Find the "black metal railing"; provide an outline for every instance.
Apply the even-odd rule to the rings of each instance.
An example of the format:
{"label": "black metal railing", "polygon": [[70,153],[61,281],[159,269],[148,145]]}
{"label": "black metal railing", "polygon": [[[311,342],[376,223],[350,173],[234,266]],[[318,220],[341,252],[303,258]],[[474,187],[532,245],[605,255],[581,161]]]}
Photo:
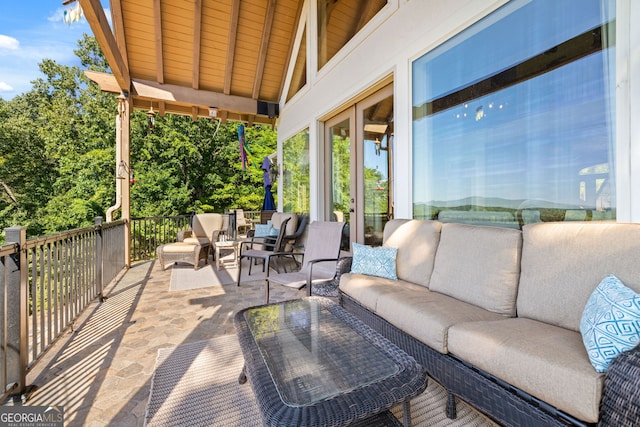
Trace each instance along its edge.
{"label": "black metal railing", "polygon": [[12,227],[5,229],[8,244],[0,247],[0,313],[0,384],[6,385],[3,397],[24,391],[27,372],[46,351],[73,323],[86,307],[102,293],[103,285],[112,281],[126,266],[124,238],[126,221],[102,224],[102,219],[97,217],[95,226],[50,235],[27,240],[25,227]]}
{"label": "black metal railing", "polygon": [[191,215],[180,215],[176,216],[163,216],[131,219],[131,262],[156,259],[156,248],[160,245],[176,241],[178,232],[188,230],[190,223]]}
{"label": "black metal railing", "polygon": [[[94,226],[59,233],[26,240],[26,227],[11,227],[4,230],[7,244],[0,246],[0,384],[5,385],[2,401],[9,395],[21,393],[26,389],[26,374],[60,336],[71,327],[80,314],[97,298],[102,298],[103,288],[118,276],[127,266],[125,237],[127,222],[123,220],[102,224],[102,218],[97,218]],[[131,262],[155,259],[158,245],[176,241],[178,232],[188,230],[191,222],[191,214],[162,217],[134,218],[130,222],[129,256]],[[249,219],[259,216],[259,211],[245,211]]]}
{"label": "black metal railing", "polygon": [[[164,216],[140,218],[135,218],[131,219],[131,262],[151,260],[157,258],[156,249],[160,245],[177,241],[178,232],[189,230],[192,215],[179,215],[175,216]],[[244,211],[245,218],[255,222],[259,222],[260,215],[260,211]],[[236,223],[232,221],[231,228]],[[226,212],[233,213],[233,210]]]}

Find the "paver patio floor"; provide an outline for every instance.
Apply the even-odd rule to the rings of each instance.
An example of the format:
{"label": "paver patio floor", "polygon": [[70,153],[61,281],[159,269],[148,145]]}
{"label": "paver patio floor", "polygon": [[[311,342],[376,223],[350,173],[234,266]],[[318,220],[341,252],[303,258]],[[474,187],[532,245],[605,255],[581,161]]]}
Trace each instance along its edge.
{"label": "paver patio floor", "polygon": [[[264,303],[264,280],[244,283],[239,288],[235,284],[184,291],[169,292],[171,266],[163,270],[157,261],[134,265],[104,292],[109,297],[103,302],[94,301],[74,326],[34,367],[27,377],[27,383],[37,386],[27,405],[62,405],[65,410],[65,426],[143,426],[151,379],[158,349],[235,333],[233,314],[243,308]],[[271,296],[272,302],[306,296],[306,289],[297,290],[281,286],[273,286]]]}

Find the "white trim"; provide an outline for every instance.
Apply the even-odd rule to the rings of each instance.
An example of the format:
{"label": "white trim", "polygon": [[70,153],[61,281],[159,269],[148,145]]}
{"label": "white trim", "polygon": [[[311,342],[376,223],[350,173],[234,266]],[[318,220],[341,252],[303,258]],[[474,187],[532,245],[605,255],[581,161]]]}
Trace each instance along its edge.
{"label": "white trim", "polygon": [[[625,52],[628,56],[628,71],[629,75],[626,94],[628,98],[626,106],[628,113],[628,125],[630,154],[629,155],[630,169],[628,177],[630,181],[628,194],[630,209],[629,221],[640,222],[640,122],[640,79],[640,26],[631,24],[639,22],[640,18],[640,2],[633,0],[619,0],[617,4],[624,3],[628,11],[628,23],[626,27],[628,34],[629,49]],[[617,12],[616,14],[619,18],[623,12]]]}
{"label": "white trim", "polygon": [[[281,106],[286,105],[288,93],[291,85],[291,81],[295,67],[296,61],[305,29],[308,28],[308,19],[300,19],[300,20],[295,37],[294,44],[288,64],[287,73],[285,78],[285,82],[281,96],[280,103]],[[298,93],[302,92],[302,90],[309,87],[309,66],[308,41],[309,37],[307,37],[307,83]],[[310,0],[305,0],[305,1],[301,10],[301,17],[307,17],[308,15],[307,11],[309,7]]]}
{"label": "white trim", "polygon": [[632,160],[631,156],[632,150],[630,131],[630,96],[629,89],[630,67],[630,24],[631,20],[628,0],[618,0],[616,7],[616,91],[616,142],[615,146],[616,152],[616,198],[617,220],[623,222],[631,221],[632,215],[631,168]]}

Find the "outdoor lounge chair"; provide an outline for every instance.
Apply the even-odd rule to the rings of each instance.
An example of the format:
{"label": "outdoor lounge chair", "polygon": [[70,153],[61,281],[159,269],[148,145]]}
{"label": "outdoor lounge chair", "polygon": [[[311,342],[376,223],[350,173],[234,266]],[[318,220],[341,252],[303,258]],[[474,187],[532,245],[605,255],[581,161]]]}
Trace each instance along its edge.
{"label": "outdoor lounge chair", "polygon": [[274,255],[275,254],[281,255],[286,229],[286,225],[289,219],[283,221],[282,226],[277,237],[276,241],[272,243],[264,241],[260,241],[260,249],[255,249],[251,246],[256,243],[256,238],[246,240],[240,243],[239,270],[237,282],[237,286],[240,286],[240,281],[242,274],[242,260],[245,258],[249,259],[249,276],[251,273],[251,269],[254,261],[261,260],[263,261],[263,271],[267,270],[267,275],[270,267],[270,262]]}
{"label": "outdoor lounge chair", "polygon": [[206,251],[205,254],[209,253],[210,247],[218,238],[223,226],[223,215],[218,213],[202,213],[193,215],[190,228],[190,230],[178,232],[177,238],[178,242],[189,243],[195,245],[199,245]]}
{"label": "outdoor lounge chair", "polygon": [[[267,270],[266,302],[269,303],[269,292],[271,283],[292,287],[300,289],[307,285],[307,293],[310,297],[313,292],[312,285],[319,286],[332,282],[336,274],[336,266],[339,256],[344,222],[316,222],[309,224],[303,257],[302,267],[300,271],[270,275]],[[281,256],[291,256],[288,252],[273,255]]]}

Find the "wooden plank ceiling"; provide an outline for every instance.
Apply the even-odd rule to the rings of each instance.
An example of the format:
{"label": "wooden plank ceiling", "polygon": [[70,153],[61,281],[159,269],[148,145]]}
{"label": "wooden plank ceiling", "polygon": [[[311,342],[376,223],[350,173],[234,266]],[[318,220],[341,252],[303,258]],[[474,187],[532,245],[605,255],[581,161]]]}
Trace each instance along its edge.
{"label": "wooden plank ceiling", "polygon": [[302,7],[303,0],[110,0],[112,30],[108,24],[99,0],[78,0],[93,31],[112,69],[112,74],[86,72],[103,90],[116,93],[128,92],[135,108],[147,110],[151,107],[160,114],[171,113],[209,117],[209,107],[216,107],[220,119],[273,124],[275,117],[269,117],[267,103],[277,104],[280,99]]}

